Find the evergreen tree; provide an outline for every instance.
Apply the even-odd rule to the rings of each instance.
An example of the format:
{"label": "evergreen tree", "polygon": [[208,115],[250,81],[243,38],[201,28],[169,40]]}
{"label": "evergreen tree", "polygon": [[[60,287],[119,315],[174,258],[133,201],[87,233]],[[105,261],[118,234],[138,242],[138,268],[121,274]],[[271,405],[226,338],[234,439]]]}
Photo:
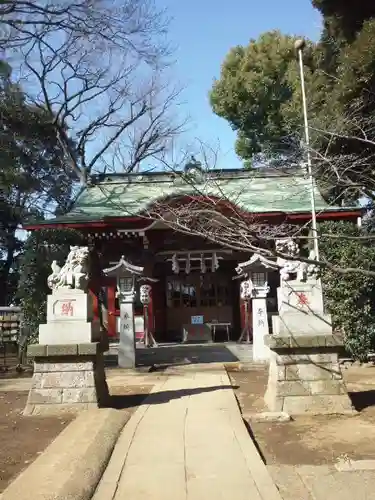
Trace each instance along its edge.
{"label": "evergreen tree", "polygon": [[56,206],[65,211],[71,199],[74,180],[62,167],[65,161],[64,154],[59,146],[54,129],[50,124],[44,109],[29,104],[19,86],[11,81],[11,68],[3,62],[0,67],[0,159],[2,167],[0,174],[0,304],[10,304],[15,287],[10,284],[17,276],[17,255],[22,251],[23,241],[18,238],[18,228],[29,217],[55,211]]}
{"label": "evergreen tree", "polygon": [[24,327],[31,341],[37,338],[39,324],[46,322],[46,306],[47,296],[50,292],[47,283],[47,279],[51,272],[51,263],[55,259],[61,267],[63,265],[70,249],[70,245],[80,245],[84,244],[84,240],[81,234],[73,230],[60,230],[44,230],[33,232],[28,238],[25,244],[24,250],[20,259],[20,277],[19,281],[20,285],[17,292],[16,299],[17,303],[21,306],[23,314]]}
{"label": "evergreen tree", "polygon": [[[374,125],[375,99],[375,4],[364,0],[360,2],[333,0],[315,0],[314,5],[322,11],[324,26],[320,42],[316,45],[307,40],[304,57],[311,144],[316,177],[330,186],[324,190],[332,200],[349,199],[353,202],[364,195],[373,199],[375,190],[374,156],[375,152],[375,129]],[[231,49],[222,66],[220,78],[214,82],[210,95],[211,104],[215,113],[226,119],[237,133],[236,152],[249,165],[260,159],[270,162],[276,158],[289,164],[298,162],[305,155],[304,140],[301,90],[297,56],[294,46],[296,38],[276,31],[262,34],[257,40],[251,40],[247,47],[238,46]]]}

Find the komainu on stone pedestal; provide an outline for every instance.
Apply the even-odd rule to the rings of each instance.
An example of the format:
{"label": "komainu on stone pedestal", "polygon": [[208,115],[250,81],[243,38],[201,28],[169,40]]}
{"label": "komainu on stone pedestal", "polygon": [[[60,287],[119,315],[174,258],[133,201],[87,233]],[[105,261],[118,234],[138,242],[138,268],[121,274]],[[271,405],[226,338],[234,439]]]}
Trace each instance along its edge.
{"label": "komainu on stone pedestal", "polygon": [[55,261],[52,265],[52,273],[47,280],[53,294],[47,296],[47,323],[39,325],[39,343],[28,347],[28,356],[34,358],[34,373],[26,407],[24,413],[29,415],[34,414],[86,409],[91,406],[97,407],[107,406],[109,397],[104,368],[104,353],[108,348],[108,338],[102,330],[98,319],[94,320],[92,298],[87,292],[88,274],[88,247],[72,247],[64,266],[60,269]]}
{"label": "komainu on stone pedestal", "polygon": [[[306,334],[311,335],[332,333],[331,317],[324,309],[322,285],[316,274],[318,269],[312,264],[307,264],[301,261],[278,258],[278,264],[280,268],[280,286],[277,290],[278,306],[278,315],[272,316],[273,333],[277,335],[293,335]],[[276,249],[294,258],[299,259],[300,251],[296,242],[288,238],[283,240],[276,240]],[[315,259],[312,250],[309,256],[310,261]]]}
{"label": "komainu on stone pedestal", "polygon": [[342,337],[331,334],[323,335],[271,336],[266,340],[271,352],[268,383],[265,397],[265,401],[271,412],[285,412],[291,415],[306,414],[350,414],[354,412],[342,375],[338,360],[338,356],[343,346]]}

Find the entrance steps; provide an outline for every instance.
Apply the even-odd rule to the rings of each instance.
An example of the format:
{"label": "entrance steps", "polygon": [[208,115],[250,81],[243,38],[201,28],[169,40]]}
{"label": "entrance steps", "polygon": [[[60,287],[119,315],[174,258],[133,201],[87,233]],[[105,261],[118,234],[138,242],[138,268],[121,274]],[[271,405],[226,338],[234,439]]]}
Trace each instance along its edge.
{"label": "entrance steps", "polygon": [[[157,365],[180,365],[208,363],[237,363],[248,364],[253,362],[252,349],[252,344],[223,343],[197,344],[176,344],[160,344],[154,348],[137,347],[136,354],[136,360],[137,366],[142,367]],[[111,345],[109,350],[106,354],[106,366],[117,366],[117,345]]]}
{"label": "entrance steps", "polygon": [[252,363],[253,361],[253,348],[252,344],[247,344],[229,343],[231,344],[226,344],[228,349],[232,352],[233,355],[237,357],[239,362],[244,363]]}

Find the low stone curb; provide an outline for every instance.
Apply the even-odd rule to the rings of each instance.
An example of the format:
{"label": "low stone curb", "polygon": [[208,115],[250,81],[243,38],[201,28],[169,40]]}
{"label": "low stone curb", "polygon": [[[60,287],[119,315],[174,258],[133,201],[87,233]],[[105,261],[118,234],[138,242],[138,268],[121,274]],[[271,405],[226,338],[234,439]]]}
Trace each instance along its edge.
{"label": "low stone curb", "polygon": [[246,422],[251,423],[260,423],[283,422],[290,422],[292,419],[290,415],[285,412],[260,412],[262,413],[247,414],[243,414],[243,418]]}
{"label": "low stone curb", "polygon": [[93,409],[81,413],[47,448],[36,460],[13,481],[0,496],[0,500],[60,500],[87,500],[91,499],[109,461],[120,432],[129,418],[129,414],[124,411],[109,409]]}
{"label": "low stone curb", "polygon": [[[236,412],[229,415],[232,422],[232,427],[238,443],[241,449],[249,470],[261,497],[267,500],[283,500],[276,485],[271,475],[261,457],[253,441],[250,437],[239,410],[237,401],[234,393],[232,390],[232,395],[234,402],[233,407],[236,407]],[[230,379],[227,372],[223,377],[224,379],[226,376],[228,385],[231,385]]]}

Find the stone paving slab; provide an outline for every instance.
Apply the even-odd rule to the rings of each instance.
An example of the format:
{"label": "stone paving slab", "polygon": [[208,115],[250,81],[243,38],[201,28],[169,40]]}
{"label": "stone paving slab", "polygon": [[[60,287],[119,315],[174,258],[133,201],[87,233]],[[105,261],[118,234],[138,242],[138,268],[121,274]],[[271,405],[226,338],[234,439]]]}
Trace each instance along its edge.
{"label": "stone paving slab", "polygon": [[370,500],[375,499],[375,470],[360,470],[349,472],[338,472],[336,468],[332,465],[312,466],[301,466],[271,465],[267,467],[278,487],[283,500]]}
{"label": "stone paving slab", "polygon": [[135,413],[125,427],[116,446],[111,460],[92,500],[122,500],[130,498],[134,500],[204,500],[208,498],[246,500],[282,500],[245,427],[228,377],[224,369],[216,366],[214,370],[192,370],[181,368],[172,370],[167,379],[159,382],[145,402]]}

